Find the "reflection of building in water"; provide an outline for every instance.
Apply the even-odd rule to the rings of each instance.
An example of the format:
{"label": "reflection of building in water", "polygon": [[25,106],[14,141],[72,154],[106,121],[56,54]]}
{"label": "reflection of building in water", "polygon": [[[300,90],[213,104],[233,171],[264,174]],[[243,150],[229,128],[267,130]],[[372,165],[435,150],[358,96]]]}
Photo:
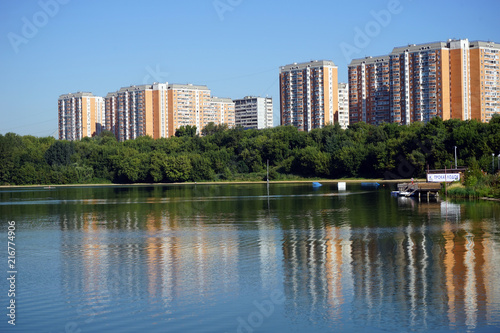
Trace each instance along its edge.
{"label": "reflection of building in water", "polygon": [[299,305],[294,300],[309,301],[307,304],[300,304],[301,307],[308,307],[311,312],[318,308],[327,308],[328,304],[328,289],[326,265],[327,255],[327,235],[325,229],[319,229],[313,226],[313,221],[311,216],[305,217],[300,229],[296,229],[294,224],[284,235],[283,245],[284,264],[285,296],[292,301],[294,314],[300,315]]}
{"label": "reflection of building in water", "polygon": [[267,217],[257,220],[257,225],[259,230],[260,272],[261,284],[263,289],[269,292],[280,288],[282,281],[280,278],[279,272],[281,272],[281,263],[283,259],[279,250],[279,245],[283,236],[281,231],[275,228],[274,223]]}
{"label": "reflection of building in water", "polygon": [[440,204],[441,213],[441,217],[447,221],[452,221],[458,223],[461,219],[461,213],[462,207],[460,204],[456,204],[449,202],[445,201],[441,201]]}
{"label": "reflection of building in water", "polygon": [[[323,229],[313,226],[312,217],[286,232],[283,241],[285,291],[288,306],[296,315],[304,315],[304,310],[313,314],[324,306],[330,309],[329,316],[333,321],[348,315],[355,321],[376,327],[383,326],[389,312],[392,320],[406,327],[432,328],[441,326],[443,317],[451,329],[462,328],[473,329],[488,322],[499,322],[498,307],[500,299],[500,289],[497,285],[500,268],[499,243],[489,222],[456,221],[463,221],[463,206],[451,204],[425,204],[418,208],[429,219],[392,228],[358,228],[327,226]],[[353,311],[348,314],[342,312],[351,307],[344,304],[351,304]]]}
{"label": "reflection of building in water", "polygon": [[285,294],[289,301],[290,310],[297,315],[304,315],[302,308],[313,313],[322,309],[329,309],[330,317],[341,317],[340,309],[342,305],[350,302],[353,291],[353,278],[350,233],[350,226],[346,225],[341,227],[329,226],[322,228],[313,225],[313,218],[309,216],[304,219],[299,228],[294,226],[284,234],[283,248],[284,262],[284,286]]}
{"label": "reflection of building in water", "polygon": [[449,221],[459,222],[461,217],[462,211],[462,205],[449,202],[443,201],[418,202],[417,199],[409,197],[398,197],[398,207],[408,207],[412,209],[416,209],[419,214],[425,214],[428,218],[441,216],[440,217]]}
{"label": "reflection of building in water", "polygon": [[498,302],[500,295],[497,290],[490,288],[490,282],[498,283],[498,269],[492,264],[496,258],[498,263],[498,253],[494,248],[498,248],[498,244],[490,243],[490,237],[484,233],[482,223],[475,224],[467,222],[457,229],[455,224],[445,222],[443,236],[446,240],[444,264],[446,272],[445,279],[448,303],[448,317],[451,328],[461,324],[473,330],[479,322],[489,321],[487,314],[492,310],[487,307],[495,303],[494,298]]}
{"label": "reflection of building in water", "polygon": [[350,303],[353,292],[353,281],[351,245],[351,230],[350,226],[336,227],[327,226],[326,259],[326,268],[328,292],[328,302],[332,311],[331,314],[334,317],[340,317],[340,308],[343,304]]}
{"label": "reflection of building in water", "polygon": [[159,297],[156,293],[160,293],[167,306],[173,299],[196,298],[208,298],[219,292],[228,292],[237,290],[239,277],[237,268],[238,260],[238,236],[235,229],[227,226],[221,227],[216,231],[205,226],[202,219],[198,218],[191,226],[178,227],[179,223],[173,218],[157,222],[157,216],[149,215],[147,225],[148,238],[146,240],[148,271],[147,277],[149,282],[148,294],[152,297]]}
{"label": "reflection of building in water", "polygon": [[[99,216],[95,214],[74,215],[70,218],[63,216],[63,244],[62,255],[64,283],[66,292],[72,294],[79,289],[89,296],[88,302],[95,308],[95,301],[105,295],[116,297],[123,295],[130,297],[144,297],[161,298],[168,306],[173,300],[206,298],[219,292],[225,293],[238,290],[238,235],[236,229],[230,226],[219,227],[216,231],[211,227],[204,226],[202,220],[195,221],[191,224],[179,228],[179,222],[165,211],[161,213],[153,211],[147,215],[124,213],[118,216],[123,226],[136,226],[131,231],[124,227],[118,231],[108,229],[105,224],[97,224]],[[71,230],[80,232],[67,232]]]}

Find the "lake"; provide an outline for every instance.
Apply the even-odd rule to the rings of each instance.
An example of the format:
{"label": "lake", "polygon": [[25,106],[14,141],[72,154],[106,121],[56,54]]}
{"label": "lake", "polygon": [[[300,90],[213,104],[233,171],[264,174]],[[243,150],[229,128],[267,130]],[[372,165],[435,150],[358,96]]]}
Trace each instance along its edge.
{"label": "lake", "polygon": [[[0,189],[1,262],[4,277],[0,286],[1,313],[0,332],[326,332],[449,331],[500,332],[500,202],[451,202],[390,197],[395,184],[386,184],[377,189],[347,183],[347,190],[339,192],[334,182],[315,189],[310,183],[287,184],[261,184],[142,186],[115,186]],[[7,244],[9,221],[15,221],[15,298],[7,296],[10,287]],[[9,302],[15,300],[15,327],[8,323]]]}

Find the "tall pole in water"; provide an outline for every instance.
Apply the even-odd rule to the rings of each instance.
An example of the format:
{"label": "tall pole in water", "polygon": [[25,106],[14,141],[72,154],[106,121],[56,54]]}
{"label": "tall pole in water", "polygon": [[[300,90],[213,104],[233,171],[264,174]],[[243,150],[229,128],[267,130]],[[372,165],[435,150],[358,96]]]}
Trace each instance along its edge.
{"label": "tall pole in water", "polygon": [[447,173],[446,164],[445,167],[445,184],[444,182],[445,190],[445,195],[447,198],[447,188],[446,184],[447,186],[446,180],[447,182]]}
{"label": "tall pole in water", "polygon": [[268,184],[269,182],[269,160],[267,160],[267,175],[266,178]]}
{"label": "tall pole in water", "polygon": [[269,160],[267,160],[267,175],[266,177],[267,183],[268,193],[269,191]]}
{"label": "tall pole in water", "polygon": [[455,150],[455,169],[457,169],[457,146],[454,146]]}
{"label": "tall pole in water", "polygon": [[267,189],[268,209],[268,211],[270,207],[269,196],[269,160],[267,160],[267,178],[266,176],[267,182]]}
{"label": "tall pole in water", "polygon": [[493,174],[495,170],[494,165],[494,159],[495,155],[496,154],[492,153],[492,174]]}

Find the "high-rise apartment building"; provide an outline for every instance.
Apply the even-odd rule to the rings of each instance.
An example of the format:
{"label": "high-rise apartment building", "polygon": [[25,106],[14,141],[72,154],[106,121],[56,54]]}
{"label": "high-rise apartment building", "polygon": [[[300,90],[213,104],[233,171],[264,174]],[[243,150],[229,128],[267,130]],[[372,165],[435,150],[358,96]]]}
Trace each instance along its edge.
{"label": "high-rise apartment building", "polygon": [[207,86],[202,85],[182,84],[168,84],[168,104],[170,112],[169,115],[169,130],[173,135],[176,129],[182,126],[196,126],[198,131],[200,130],[203,123],[203,117],[204,111],[210,107],[210,91]]}
{"label": "high-rise apartment building", "polygon": [[339,83],[338,94],[338,103],[339,103],[337,115],[335,122],[339,124],[342,129],[347,129],[349,125],[349,89],[347,83]]}
{"label": "high-rise apartment building", "polygon": [[59,140],[78,140],[84,137],[90,137],[100,133],[104,126],[104,99],[87,92],[80,92],[61,95],[58,100],[58,118]]}
{"label": "high-rise apartment building", "polygon": [[225,98],[210,97],[211,92],[207,87],[203,85],[181,84],[168,84],[169,120],[169,131],[174,134],[177,128],[188,125],[192,126],[196,126],[198,134],[210,122],[217,124],[227,123],[229,127],[234,127],[235,121],[235,110],[234,103],[231,99]]}
{"label": "high-rise apartment building", "polygon": [[498,94],[500,86],[498,53],[500,45],[494,43],[478,42],[470,42],[466,39],[396,47],[388,56],[370,57],[353,60],[348,67],[349,77],[349,110],[351,123],[362,121],[373,124],[392,122],[407,124],[417,121],[427,122],[434,117],[440,117],[445,120],[451,118],[464,119],[476,119],[487,122],[495,112],[500,112]]}
{"label": "high-rise apartment building", "polygon": [[119,141],[122,141],[148,135],[155,139],[173,136],[179,127],[188,125],[197,127],[198,132],[210,122],[217,124],[226,123],[230,127],[234,127],[235,121],[234,103],[231,99],[211,97],[209,89],[205,86],[198,86],[190,84],[179,84],[156,83],[144,85],[125,87],[116,92],[109,93],[105,100],[107,129],[113,132]]}
{"label": "high-rise apartment building", "polygon": [[471,98],[471,115],[473,119],[479,119],[483,122],[488,122],[494,114],[500,114],[500,44],[492,42],[474,41],[469,44],[469,51],[471,80],[470,84]]}
{"label": "high-rise apartment building", "polygon": [[105,117],[106,129],[112,132],[117,139],[119,137],[118,122],[118,92],[111,92],[106,95],[105,100]]}
{"label": "high-rise apartment building", "polygon": [[273,127],[273,105],[272,98],[268,97],[261,97],[247,96],[243,98],[234,100],[235,106],[235,116],[236,126],[241,126],[245,128],[261,129]]}
{"label": "high-rise apartment building", "polygon": [[316,128],[321,128],[328,124],[333,124],[338,110],[338,69],[332,61],[313,61],[299,64],[295,63],[281,67],[279,76],[280,82],[280,116],[282,125],[292,125],[303,131],[309,131]]}
{"label": "high-rise apartment building", "polygon": [[211,122],[215,124],[227,124],[229,128],[235,127],[235,104],[233,100],[229,98],[225,98],[211,97],[209,105],[209,109],[204,112],[203,123],[201,129]]}
{"label": "high-rise apartment building", "polygon": [[119,141],[134,139],[140,136],[149,135],[155,139],[172,135],[168,130],[168,107],[167,84],[155,83],[153,84],[125,87],[114,93],[109,93],[106,97],[106,111],[107,129],[113,131]]}

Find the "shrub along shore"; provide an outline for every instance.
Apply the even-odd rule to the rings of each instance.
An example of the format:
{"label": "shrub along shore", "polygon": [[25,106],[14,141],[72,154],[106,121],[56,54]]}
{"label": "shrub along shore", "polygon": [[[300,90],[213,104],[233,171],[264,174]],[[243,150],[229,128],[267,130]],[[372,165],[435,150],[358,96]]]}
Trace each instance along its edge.
{"label": "shrub along shore", "polygon": [[[476,172],[492,172],[492,153],[496,155],[500,152],[500,116],[496,116],[488,123],[469,121],[432,119],[428,124],[417,123],[407,126],[384,124],[379,126],[357,123],[344,130],[337,126],[329,126],[309,132],[299,132],[295,127],[283,126],[262,130],[228,129],[224,126],[210,124],[202,130],[202,136],[196,135],[196,131],[188,127],[179,129],[174,137],[155,140],[147,136],[119,143],[111,132],[104,132],[97,136],[70,142],[47,137],[21,136],[11,133],[0,135],[0,185],[71,184],[116,184],[205,182],[264,181],[267,176],[267,162],[269,162],[269,178],[273,181],[309,181],[319,179],[406,179],[424,177],[427,169],[440,169],[454,165],[454,147],[457,146],[458,164],[468,166]],[[469,186],[480,186],[482,181],[476,175],[477,183]]]}

